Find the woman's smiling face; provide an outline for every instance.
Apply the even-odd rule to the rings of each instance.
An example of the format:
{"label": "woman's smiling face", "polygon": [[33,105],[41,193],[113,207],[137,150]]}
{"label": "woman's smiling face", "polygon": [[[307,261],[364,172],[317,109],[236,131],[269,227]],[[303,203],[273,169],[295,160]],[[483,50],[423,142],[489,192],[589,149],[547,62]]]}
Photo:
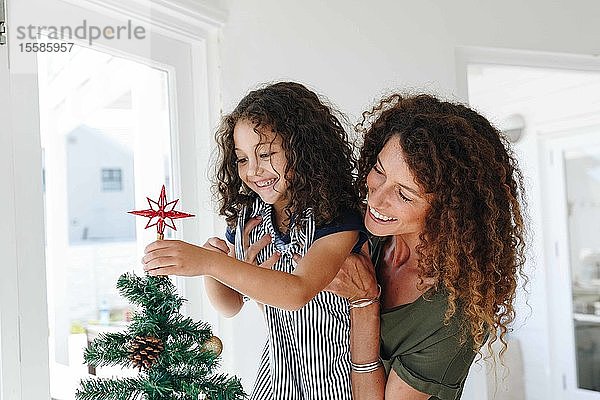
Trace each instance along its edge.
{"label": "woman's smiling face", "polygon": [[373,234],[379,236],[402,235],[418,235],[423,231],[425,218],[429,209],[427,197],[417,183],[404,158],[404,154],[397,136],[392,136],[384,146],[378,155],[376,163],[369,173],[366,180],[368,191],[368,205],[365,217],[365,226]]}

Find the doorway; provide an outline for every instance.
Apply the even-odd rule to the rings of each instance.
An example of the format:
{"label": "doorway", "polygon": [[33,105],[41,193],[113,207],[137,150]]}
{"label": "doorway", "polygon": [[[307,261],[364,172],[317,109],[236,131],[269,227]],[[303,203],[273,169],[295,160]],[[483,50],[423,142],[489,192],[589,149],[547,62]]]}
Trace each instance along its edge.
{"label": "doorway", "polygon": [[525,177],[530,221],[527,272],[530,279],[527,292],[520,293],[512,336],[519,341],[522,353],[526,398],[542,398],[578,400],[600,400],[600,267],[600,72],[474,63],[467,66],[469,103],[492,121],[504,132],[520,162]]}

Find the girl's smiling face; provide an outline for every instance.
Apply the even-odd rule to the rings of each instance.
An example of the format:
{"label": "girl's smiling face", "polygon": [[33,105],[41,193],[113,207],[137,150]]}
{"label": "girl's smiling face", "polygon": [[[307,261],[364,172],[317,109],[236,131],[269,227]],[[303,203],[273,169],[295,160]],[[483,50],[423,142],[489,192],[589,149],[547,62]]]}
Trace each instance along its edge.
{"label": "girl's smiling face", "polygon": [[237,167],[240,178],[250,189],[257,193],[265,203],[272,205],[279,214],[288,202],[287,193],[288,183],[284,176],[287,162],[282,144],[282,138],[269,128],[263,128],[260,135],[254,131],[255,124],[247,120],[241,120],[236,123],[233,132]]}
{"label": "girl's smiling face", "polygon": [[365,217],[365,226],[372,233],[378,236],[401,235],[414,235],[418,238],[424,227],[424,221],[429,209],[429,204],[426,196],[416,182],[404,158],[404,154],[398,138],[394,136],[388,140],[378,155],[376,163],[367,176],[368,196],[368,205]]}

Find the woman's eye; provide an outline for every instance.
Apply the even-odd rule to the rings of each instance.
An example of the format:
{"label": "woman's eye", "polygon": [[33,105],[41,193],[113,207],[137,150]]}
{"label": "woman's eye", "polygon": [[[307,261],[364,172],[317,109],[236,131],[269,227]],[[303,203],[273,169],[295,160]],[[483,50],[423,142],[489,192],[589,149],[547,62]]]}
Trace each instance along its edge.
{"label": "woman's eye", "polygon": [[259,156],[261,159],[266,159],[271,157],[274,153],[272,152],[268,152],[266,153],[260,153]]}
{"label": "woman's eye", "polygon": [[239,158],[235,160],[235,163],[239,165],[240,164],[242,164],[246,162],[248,160],[245,158]]}
{"label": "woman's eye", "polygon": [[373,168],[374,171],[379,174],[382,175],[383,173],[378,167],[377,165],[374,165]]}
{"label": "woman's eye", "polygon": [[401,190],[398,190],[398,194],[401,198],[401,199],[406,202],[410,202],[413,200],[409,198],[404,195]]}

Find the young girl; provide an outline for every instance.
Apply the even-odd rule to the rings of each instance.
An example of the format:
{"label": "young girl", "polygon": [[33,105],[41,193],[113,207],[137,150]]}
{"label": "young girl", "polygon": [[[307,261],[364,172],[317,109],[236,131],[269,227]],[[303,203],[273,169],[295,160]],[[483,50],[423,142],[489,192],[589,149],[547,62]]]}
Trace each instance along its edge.
{"label": "young girl", "polygon": [[251,399],[351,399],[349,341],[349,314],[347,301],[331,293],[322,291],[333,279],[347,255],[360,247],[366,238],[359,207],[358,195],[353,183],[354,160],[347,136],[340,122],[312,91],[297,83],[281,82],[250,92],[230,114],[224,118],[216,136],[221,155],[217,173],[217,188],[220,195],[220,214],[225,216],[228,224],[227,239],[236,246],[230,253],[234,258],[225,255],[230,250],[224,241],[213,237],[201,248],[179,241],[158,241],[148,246],[143,261],[151,275],[204,275],[206,289],[213,305],[226,316],[234,316],[241,308],[246,296],[263,304],[268,336]]}

